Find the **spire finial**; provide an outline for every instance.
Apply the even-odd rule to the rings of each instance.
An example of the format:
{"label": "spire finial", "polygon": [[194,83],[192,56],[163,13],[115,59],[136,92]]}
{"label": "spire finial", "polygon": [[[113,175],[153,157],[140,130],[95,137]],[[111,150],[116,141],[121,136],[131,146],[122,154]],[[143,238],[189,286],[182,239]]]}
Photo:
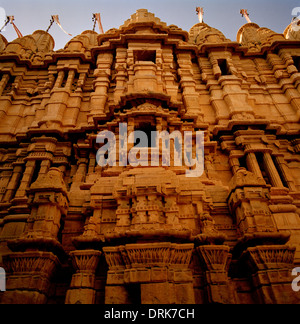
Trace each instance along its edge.
{"label": "spire finial", "polygon": [[98,23],[99,30],[101,34],[104,34],[103,25],[102,27],[101,17],[100,13],[94,13],[93,16],[93,23],[94,21],[93,31],[95,31],[96,23]]}
{"label": "spire finial", "polygon": [[204,8],[202,7],[196,7],[196,11],[199,18],[199,22],[202,23],[203,23],[204,17]]}
{"label": "spire finial", "polygon": [[252,23],[251,18],[250,20],[249,14],[247,9],[241,9],[240,12],[243,18],[244,16],[245,18],[246,19],[248,23]]}

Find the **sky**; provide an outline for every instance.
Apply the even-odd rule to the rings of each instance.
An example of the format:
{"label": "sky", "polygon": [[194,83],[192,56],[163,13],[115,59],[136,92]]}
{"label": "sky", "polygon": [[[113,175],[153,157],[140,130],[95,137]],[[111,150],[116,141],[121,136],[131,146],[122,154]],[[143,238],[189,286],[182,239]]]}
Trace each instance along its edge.
{"label": "sky", "polygon": [[[269,28],[281,34],[292,20],[292,10],[296,7],[300,7],[300,0],[46,0],[0,0],[0,7],[4,8],[6,15],[14,15],[16,25],[24,36],[32,34],[36,30],[46,30],[50,23],[51,15],[59,15],[60,21],[65,30],[75,36],[86,30],[91,30],[93,26],[92,14],[100,12],[104,31],[121,26],[138,9],[147,9],[169,25],[174,24],[187,31],[199,21],[195,10],[197,6],[204,7],[204,21],[209,25],[222,31],[227,38],[236,41],[236,36],[239,28],[247,22],[240,14],[240,9],[248,9],[252,21],[263,27]],[[49,30],[56,43],[55,50],[63,48],[72,37],[63,33],[56,24]],[[11,24],[1,33],[9,41],[13,41],[17,36]]]}

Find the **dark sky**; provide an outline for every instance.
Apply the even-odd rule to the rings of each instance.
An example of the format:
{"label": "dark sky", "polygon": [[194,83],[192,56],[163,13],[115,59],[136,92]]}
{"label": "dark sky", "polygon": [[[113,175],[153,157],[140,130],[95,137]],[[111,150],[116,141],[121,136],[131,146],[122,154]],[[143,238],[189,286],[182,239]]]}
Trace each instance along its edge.
{"label": "dark sky", "polygon": [[[30,34],[39,29],[46,30],[49,25],[50,15],[59,14],[62,25],[67,31],[75,36],[88,29],[92,29],[92,13],[100,12],[102,17],[102,23],[105,31],[111,28],[117,28],[137,10],[143,8],[147,9],[169,25],[174,24],[187,31],[198,22],[195,10],[197,6],[204,7],[205,11],[204,19],[207,24],[221,30],[229,38],[235,41],[238,29],[247,21],[239,15],[240,9],[248,9],[252,21],[263,27],[267,27],[281,34],[292,19],[292,9],[300,6],[300,0],[294,0],[182,0],[46,0],[0,0],[0,7],[4,8],[7,15],[14,15],[16,24],[24,36]],[[63,48],[71,38],[64,33],[54,24],[50,31],[56,42],[56,49]],[[17,38],[13,28],[10,24],[3,33],[9,42]]]}

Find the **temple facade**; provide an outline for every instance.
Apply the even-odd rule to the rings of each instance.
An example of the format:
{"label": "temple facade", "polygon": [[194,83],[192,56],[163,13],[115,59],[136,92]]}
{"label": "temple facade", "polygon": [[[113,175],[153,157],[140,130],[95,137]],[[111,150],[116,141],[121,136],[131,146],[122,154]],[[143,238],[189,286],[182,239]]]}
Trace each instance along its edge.
{"label": "temple facade", "polygon": [[[0,265],[6,272],[6,292],[0,292],[0,303],[55,304],[261,304],[300,303],[300,293],[292,289],[293,271],[300,263],[300,34],[291,24],[282,35],[252,23],[245,24],[238,32],[236,41],[229,40],[218,30],[204,23],[195,24],[188,33],[174,25],[169,26],[147,10],[139,10],[118,29],[112,29],[103,34],[86,31],[72,39],[62,50],[54,51],[54,41],[50,34],[40,30],[10,43],[0,35]],[[187,166],[145,166],[134,167],[117,165],[102,167],[97,163],[97,153],[101,145],[96,137],[101,131],[108,130],[116,134],[117,148],[124,139],[119,133],[120,123],[126,124],[129,132],[139,130],[149,134],[154,131],[204,132],[204,171],[201,177],[186,178]]]}

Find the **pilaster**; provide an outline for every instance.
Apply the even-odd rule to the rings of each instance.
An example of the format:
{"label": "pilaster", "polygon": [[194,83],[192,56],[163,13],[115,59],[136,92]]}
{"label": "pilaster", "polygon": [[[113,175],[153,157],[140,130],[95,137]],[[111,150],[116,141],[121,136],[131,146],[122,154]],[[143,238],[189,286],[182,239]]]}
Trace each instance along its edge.
{"label": "pilaster", "polygon": [[106,104],[108,99],[108,90],[110,82],[111,72],[111,66],[113,62],[113,53],[102,53],[98,55],[97,62],[97,68],[94,73],[96,78],[94,82],[94,91],[91,95],[90,108],[89,120],[89,124],[94,124],[94,119],[100,118],[106,116],[105,111]]}
{"label": "pilaster", "polygon": [[95,304],[96,289],[95,291],[96,271],[99,263],[101,252],[93,250],[85,250],[83,251],[75,251],[70,253],[72,260],[73,267],[76,271],[72,278],[72,281],[66,297],[66,304]]}
{"label": "pilaster", "polygon": [[31,251],[33,252],[27,252],[13,253],[3,256],[3,262],[7,277],[7,290],[4,294],[1,301],[2,304],[43,304],[47,303],[49,292],[51,285],[51,279],[60,264],[59,260],[53,253],[47,252]]}
{"label": "pilaster", "polygon": [[69,200],[66,188],[60,170],[52,167],[47,174],[42,174],[30,188],[28,201],[31,208],[31,213],[27,221],[27,226],[25,231],[20,238],[13,240],[9,242],[11,248],[16,251],[20,251],[35,248],[44,251],[52,251],[56,253],[62,253],[62,248],[58,236],[63,216],[67,214]]}
{"label": "pilaster", "polygon": [[199,104],[200,100],[199,94],[196,91],[196,83],[193,77],[192,63],[191,54],[189,53],[181,53],[177,55],[179,67],[178,73],[180,77],[180,85],[183,91],[183,101],[185,105],[186,109],[186,114],[187,118],[191,118],[197,116],[198,116],[200,122],[203,122],[204,115]]}
{"label": "pilaster", "polygon": [[229,267],[231,260],[230,248],[226,246],[208,245],[210,246],[201,246],[196,248],[196,250],[200,259],[200,263],[202,266],[205,273],[204,278],[204,288],[206,292],[207,298],[207,303],[230,304],[235,304],[236,300],[234,295],[231,289],[229,281],[228,274]]}
{"label": "pilaster", "polygon": [[284,245],[273,246],[269,245],[248,248],[243,254],[240,260],[245,263],[249,271],[255,293],[257,303],[264,304],[298,304],[300,301],[300,296],[292,290],[291,284],[294,278],[292,276],[292,271],[294,267],[294,262],[295,248]]}

